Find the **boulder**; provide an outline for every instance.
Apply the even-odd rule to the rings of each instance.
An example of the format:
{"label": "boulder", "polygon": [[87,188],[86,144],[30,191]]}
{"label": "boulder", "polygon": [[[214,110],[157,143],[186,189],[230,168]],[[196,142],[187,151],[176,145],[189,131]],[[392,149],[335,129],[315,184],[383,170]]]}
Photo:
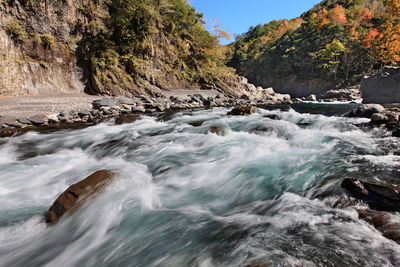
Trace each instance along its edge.
{"label": "boulder", "polygon": [[280,117],[276,114],[268,114],[263,117],[268,118],[272,120],[280,120]]}
{"label": "boulder", "polygon": [[64,214],[68,212],[74,212],[78,208],[84,204],[90,197],[94,196],[98,193],[111,181],[114,176],[112,173],[106,170],[101,170],[94,173],[85,179],[77,183],[72,185],[59,196],[53,204],[45,215],[45,220],[47,224],[51,225],[57,223]]}
{"label": "boulder", "polygon": [[92,103],[93,108],[96,109],[100,109],[100,107],[102,107],[109,106],[107,107],[115,106],[119,105],[119,103],[116,99],[110,98],[101,98],[103,99],[94,100]]}
{"label": "boulder", "polygon": [[359,218],[371,224],[387,238],[393,240],[399,244],[400,244],[400,223],[391,217],[394,216],[388,212],[365,209],[361,210],[357,210]]}
{"label": "boulder", "polygon": [[47,116],[45,115],[44,115],[39,114],[35,115],[29,118],[29,121],[34,125],[41,125],[47,122],[48,120]]}
{"label": "boulder", "polygon": [[249,115],[255,113],[257,111],[255,107],[254,106],[246,105],[242,105],[244,106],[240,106],[236,107],[226,115],[230,115],[239,116],[245,115]]}
{"label": "boulder", "polygon": [[273,88],[271,87],[264,89],[265,93],[269,95],[274,95],[275,93]]}
{"label": "boulder", "polygon": [[239,82],[242,84],[246,84],[244,85],[248,84],[248,79],[244,77],[240,76],[239,77]]}
{"label": "boulder", "polygon": [[214,126],[210,128],[209,131],[211,133],[213,133],[217,135],[222,136],[226,135],[226,129],[224,127],[218,126]]}
{"label": "boulder", "polygon": [[354,179],[343,179],[341,186],[345,193],[355,198],[367,203],[370,207],[372,209],[384,211],[400,211],[400,189],[392,187],[380,185],[372,183],[364,182]]}
{"label": "boulder", "polygon": [[116,117],[115,123],[116,125],[120,125],[130,123],[136,122],[134,121],[138,120],[138,116],[134,114],[130,114],[128,115],[120,115],[117,119]]}
{"label": "boulder", "polygon": [[349,117],[358,117],[371,118],[372,115],[376,113],[383,113],[385,110],[386,109],[382,106],[378,104],[365,104],[363,105],[362,105],[356,109],[351,111],[346,115]]}
{"label": "boulder", "polygon": [[382,71],[374,75],[364,77],[361,83],[361,87],[363,99],[363,103],[376,103],[380,104],[395,103],[400,103],[400,67],[385,67]]}
{"label": "boulder", "polygon": [[306,99],[308,101],[315,101],[313,102],[317,101],[317,96],[313,94],[309,95]]}
{"label": "boulder", "polygon": [[388,121],[388,117],[385,114],[381,113],[374,113],[376,114],[372,114],[371,119],[371,123],[373,124],[377,124],[386,123]]}

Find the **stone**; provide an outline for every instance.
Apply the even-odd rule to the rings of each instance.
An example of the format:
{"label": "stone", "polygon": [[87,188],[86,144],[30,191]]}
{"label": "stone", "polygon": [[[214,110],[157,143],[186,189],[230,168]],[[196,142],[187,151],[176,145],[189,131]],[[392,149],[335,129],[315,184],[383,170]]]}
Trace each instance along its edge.
{"label": "stone", "polygon": [[78,114],[79,117],[82,118],[86,116],[90,116],[90,112],[88,111],[79,111]]}
{"label": "stone", "polygon": [[121,104],[121,107],[124,109],[131,110],[131,105],[125,104]]}
{"label": "stone", "polygon": [[376,113],[383,113],[385,110],[386,109],[382,106],[378,104],[364,104],[362,105],[356,109],[351,111],[346,115],[349,117],[358,117],[371,118],[372,115]]}
{"label": "stone", "polygon": [[250,100],[249,96],[245,94],[244,94],[239,98],[245,100]]}
{"label": "stone", "polygon": [[364,77],[361,83],[361,88],[363,99],[363,103],[376,103],[381,104],[396,103],[400,103],[400,67],[385,67],[382,71],[374,75]]}
{"label": "stone", "polygon": [[218,126],[212,126],[209,130],[209,132],[220,136],[224,136],[226,135],[226,131],[224,127]]}
{"label": "stone", "polygon": [[343,179],[341,186],[345,193],[368,204],[371,209],[379,210],[384,211],[400,211],[400,189],[393,187],[375,184],[354,179]]}
{"label": "stone", "polygon": [[19,132],[18,129],[14,128],[2,128],[4,129],[0,129],[0,138],[11,137],[18,133]]}
{"label": "stone", "polygon": [[17,121],[15,122],[8,122],[5,124],[11,127],[18,128],[23,128],[25,125]]}
{"label": "stone", "polygon": [[93,108],[96,109],[100,109],[101,107],[105,107],[118,106],[119,104],[119,103],[116,99],[110,98],[101,98],[103,99],[94,100],[92,103]]}
{"label": "stone", "polygon": [[385,114],[381,113],[374,113],[376,114],[372,114],[371,119],[371,123],[375,124],[379,124],[384,123],[388,121],[388,117]]}
{"label": "stone", "polygon": [[18,118],[17,121],[23,124],[30,125],[32,124],[30,120],[26,118]]}
{"label": "stone", "polygon": [[30,122],[34,125],[41,125],[47,122],[48,120],[47,116],[42,114],[39,114],[35,115],[29,118]]}
{"label": "stone", "polygon": [[383,236],[389,239],[393,240],[399,244],[400,244],[400,223],[392,218],[392,214],[386,212],[366,209],[360,210],[357,210],[359,218],[373,225],[377,230],[381,232]]}
{"label": "stone", "polygon": [[199,127],[203,125],[204,121],[192,121],[194,122],[189,122],[188,124],[194,127]]}
{"label": "stone", "polygon": [[116,117],[115,123],[116,125],[120,125],[130,123],[136,122],[134,121],[138,120],[138,116],[133,114],[128,114],[130,115],[120,115],[117,119]]}
{"label": "stone", "polygon": [[125,96],[117,96],[119,97],[115,97],[115,99],[121,106],[124,105],[135,105],[136,103],[137,102],[133,99]]}
{"label": "stone", "polygon": [[280,117],[276,114],[268,114],[263,117],[268,118],[274,120],[280,120]]}
{"label": "stone", "polygon": [[317,96],[313,94],[309,95],[306,99],[308,101],[313,101],[313,102],[317,101]]}
{"label": "stone", "polygon": [[45,220],[47,224],[52,225],[58,222],[63,215],[68,212],[74,212],[81,206],[91,197],[93,197],[103,189],[111,181],[114,176],[110,171],[105,170],[101,170],[94,173],[83,180],[77,183],[72,185],[66,190],[58,197],[45,215]]}
{"label": "stone", "polygon": [[248,79],[242,76],[239,76],[239,81],[240,83],[245,85],[248,84]]}
{"label": "stone", "polygon": [[247,115],[254,114],[257,110],[254,106],[246,105],[242,105],[244,106],[240,106],[236,107],[226,115],[232,115],[236,116]]}

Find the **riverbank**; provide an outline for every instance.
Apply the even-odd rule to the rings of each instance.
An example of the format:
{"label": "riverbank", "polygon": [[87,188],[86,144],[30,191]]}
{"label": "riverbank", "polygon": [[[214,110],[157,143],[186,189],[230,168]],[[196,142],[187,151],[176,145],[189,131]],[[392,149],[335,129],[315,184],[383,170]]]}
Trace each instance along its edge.
{"label": "riverbank", "polygon": [[162,96],[154,97],[144,96],[144,95],[131,98],[122,96],[114,97],[93,96],[85,95],[37,96],[9,97],[0,99],[0,137],[8,137],[33,130],[44,131],[71,128],[88,126],[111,119],[132,114],[145,114],[159,112],[170,112],[188,109],[219,107],[233,107],[243,105],[261,106],[292,103],[290,97],[286,95],[275,94],[273,91],[267,91],[256,98],[245,95],[239,99],[219,92],[215,90],[176,90],[167,92]]}

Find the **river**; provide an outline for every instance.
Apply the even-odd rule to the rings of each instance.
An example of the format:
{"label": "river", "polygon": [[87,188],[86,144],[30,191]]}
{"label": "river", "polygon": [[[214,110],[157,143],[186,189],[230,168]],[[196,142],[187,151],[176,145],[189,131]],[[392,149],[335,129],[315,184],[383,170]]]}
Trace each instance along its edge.
{"label": "river", "polygon": [[[84,129],[42,134],[31,132],[18,137],[0,140],[0,266],[245,266],[256,262],[275,266],[400,266],[400,245],[384,237],[372,226],[359,219],[354,208],[334,208],[334,204],[342,194],[340,186],[342,179],[348,177],[394,185],[399,185],[400,157],[395,155],[400,142],[381,129],[367,130],[356,126],[369,120],[358,118],[346,118],[338,116],[345,109],[331,106],[302,106],[282,111],[259,109],[257,113],[249,116],[229,117],[225,115],[230,109],[220,108],[143,116],[132,124],[114,125],[112,121]],[[47,227],[43,220],[43,214],[66,188],[100,169],[108,169],[117,173],[117,177],[102,194],[87,203],[75,213],[66,215],[55,226]],[[208,131],[213,126],[223,126],[224,135],[217,135]],[[277,114],[281,120],[272,120],[265,115]]]}

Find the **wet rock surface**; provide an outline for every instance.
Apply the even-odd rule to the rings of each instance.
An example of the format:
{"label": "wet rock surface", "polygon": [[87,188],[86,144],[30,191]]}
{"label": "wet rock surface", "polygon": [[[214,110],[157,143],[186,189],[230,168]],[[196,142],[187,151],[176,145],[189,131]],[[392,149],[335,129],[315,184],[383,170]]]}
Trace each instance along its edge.
{"label": "wet rock surface", "polygon": [[239,106],[235,108],[226,115],[230,115],[237,116],[249,115],[254,114],[257,110],[254,106],[248,105],[242,105],[244,106]]}
{"label": "wet rock surface", "polygon": [[365,182],[359,180],[353,179],[343,179],[341,186],[345,193],[368,204],[372,209],[383,211],[400,211],[400,189],[392,187]]}
{"label": "wet rock surface", "polygon": [[84,204],[90,197],[94,197],[98,193],[111,181],[114,176],[110,171],[105,170],[101,170],[94,173],[83,180],[77,183],[72,185],[59,196],[53,204],[45,215],[45,220],[48,225],[56,224],[64,214],[68,212],[74,212],[78,208]]}

